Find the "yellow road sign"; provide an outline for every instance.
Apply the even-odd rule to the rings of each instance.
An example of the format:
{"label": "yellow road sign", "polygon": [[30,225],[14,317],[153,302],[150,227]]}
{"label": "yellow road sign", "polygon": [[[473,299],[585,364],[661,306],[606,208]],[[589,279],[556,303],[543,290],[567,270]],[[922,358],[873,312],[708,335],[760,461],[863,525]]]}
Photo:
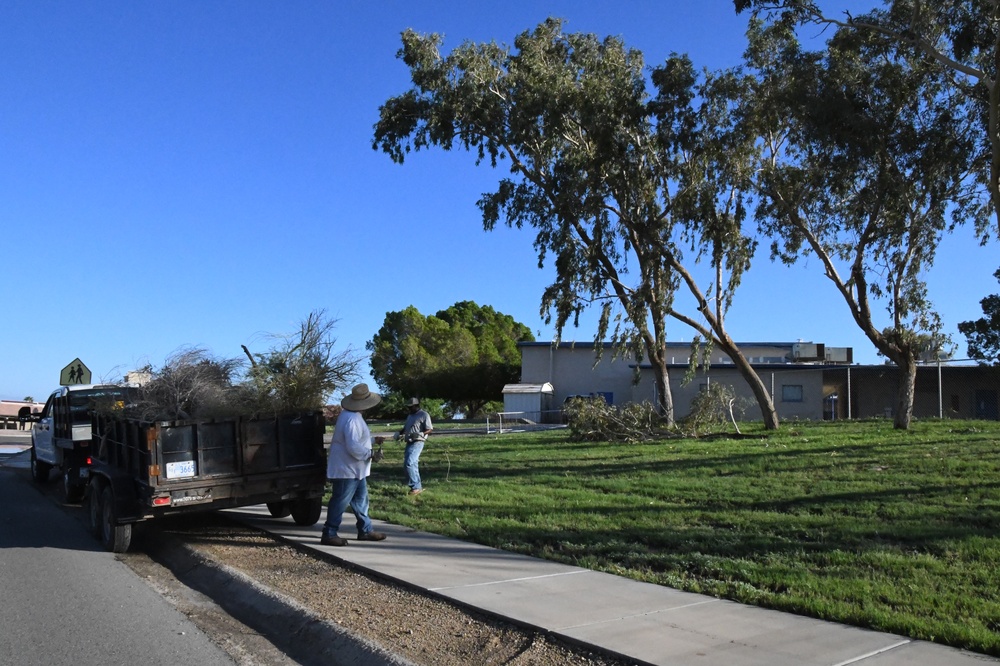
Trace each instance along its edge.
{"label": "yellow road sign", "polygon": [[79,358],[76,358],[61,371],[60,376],[60,385],[65,386],[79,384],[90,384],[92,376],[90,369],[85,366]]}

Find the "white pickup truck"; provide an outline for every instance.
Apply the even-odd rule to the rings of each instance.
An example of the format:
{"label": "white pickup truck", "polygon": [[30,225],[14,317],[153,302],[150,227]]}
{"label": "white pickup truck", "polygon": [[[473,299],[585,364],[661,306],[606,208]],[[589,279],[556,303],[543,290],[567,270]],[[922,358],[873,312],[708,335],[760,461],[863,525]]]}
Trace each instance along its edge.
{"label": "white pickup truck", "polygon": [[42,412],[33,418],[32,430],[31,467],[33,478],[40,483],[48,482],[52,468],[61,470],[65,497],[68,502],[77,502],[82,498],[87,482],[87,469],[92,463],[91,453],[92,431],[91,415],[95,408],[119,405],[126,401],[130,386],[98,384],[63,386],[57,389],[49,396]]}

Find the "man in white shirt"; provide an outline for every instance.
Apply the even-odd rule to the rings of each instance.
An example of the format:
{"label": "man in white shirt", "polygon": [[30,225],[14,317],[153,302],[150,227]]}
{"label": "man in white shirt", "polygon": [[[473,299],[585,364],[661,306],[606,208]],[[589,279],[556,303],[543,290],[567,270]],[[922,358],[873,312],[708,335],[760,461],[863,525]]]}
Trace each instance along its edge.
{"label": "man in white shirt", "polygon": [[[347,546],[348,540],[337,535],[345,511],[349,505],[356,517],[358,541],[381,541],[387,538],[385,534],[374,531],[368,514],[369,500],[366,480],[369,475],[373,453],[371,432],[361,413],[381,403],[381,396],[369,390],[367,384],[358,384],[341,402],[342,411],[337,420],[328,456],[327,477],[333,486],[320,544],[334,546]],[[380,446],[385,438],[377,437],[374,442]]]}

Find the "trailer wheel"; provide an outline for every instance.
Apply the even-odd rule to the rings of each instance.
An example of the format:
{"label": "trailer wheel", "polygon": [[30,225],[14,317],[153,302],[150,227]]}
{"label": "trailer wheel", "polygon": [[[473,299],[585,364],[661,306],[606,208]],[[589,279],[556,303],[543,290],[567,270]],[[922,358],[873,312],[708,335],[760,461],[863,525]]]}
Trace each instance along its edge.
{"label": "trailer wheel", "polygon": [[291,502],[268,502],[266,505],[272,517],[281,518],[289,516],[292,513]]}
{"label": "trailer wheel", "polygon": [[117,553],[123,553],[127,551],[131,542],[132,530],[132,524],[117,524],[117,514],[112,487],[108,485],[103,488],[101,495],[101,540],[107,550]]}
{"label": "trailer wheel", "polygon": [[102,536],[102,520],[101,497],[103,484],[96,479],[91,481],[87,495],[87,512],[89,516],[89,523],[91,532],[93,536],[100,539]]}
{"label": "trailer wheel", "polygon": [[291,514],[295,523],[302,526],[310,526],[316,524],[320,518],[322,507],[322,498],[311,498],[309,499],[302,499],[291,502]]}
{"label": "trailer wheel", "polygon": [[63,471],[63,492],[66,503],[77,503],[82,499],[85,487],[79,483],[79,472],[74,476],[72,468],[68,468]]}
{"label": "trailer wheel", "polygon": [[49,464],[38,460],[34,446],[32,446],[30,458],[32,478],[39,483],[45,483],[49,480],[49,476],[51,468]]}

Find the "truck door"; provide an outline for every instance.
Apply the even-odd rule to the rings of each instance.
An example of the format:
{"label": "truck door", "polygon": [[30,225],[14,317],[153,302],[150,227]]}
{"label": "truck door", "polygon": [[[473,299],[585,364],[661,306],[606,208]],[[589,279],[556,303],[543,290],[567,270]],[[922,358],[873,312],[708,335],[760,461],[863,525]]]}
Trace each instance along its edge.
{"label": "truck door", "polygon": [[56,455],[53,433],[53,405],[56,393],[49,396],[37,422],[33,423],[32,430],[32,441],[37,459],[53,465],[59,464]]}

